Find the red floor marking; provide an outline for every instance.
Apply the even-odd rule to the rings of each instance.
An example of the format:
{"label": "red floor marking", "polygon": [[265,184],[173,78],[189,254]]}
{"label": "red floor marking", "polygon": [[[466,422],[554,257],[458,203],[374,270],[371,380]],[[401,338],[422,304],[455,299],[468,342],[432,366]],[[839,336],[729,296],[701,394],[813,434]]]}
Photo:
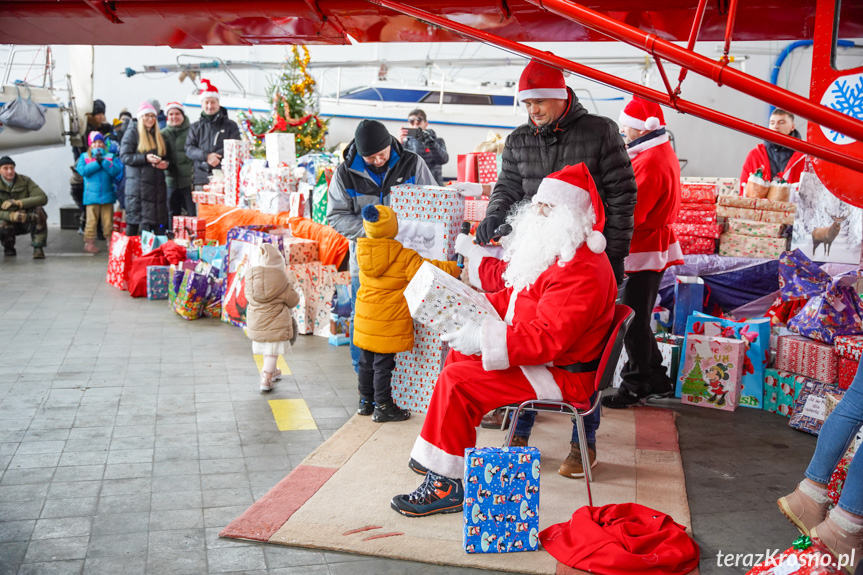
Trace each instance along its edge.
{"label": "red floor marking", "polygon": [[383,526],[368,525],[363,527],[356,529],[348,531],[341,535],[346,536],[358,533],[375,529],[379,529]]}
{"label": "red floor marking", "polygon": [[368,541],[381,538],[404,535],[404,533],[398,532],[391,532],[389,533],[385,533],[373,535],[365,538],[361,541]]}
{"label": "red floor marking", "polygon": [[338,469],[304,465],[300,465],[284,478],[277,485],[245,511],[242,515],[229,524],[219,535],[223,537],[263,541],[268,541],[297,510],[324,485]]}
{"label": "red floor marking", "polygon": [[636,449],[679,452],[678,434],[674,421],[673,411],[667,409],[648,407],[635,408]]}

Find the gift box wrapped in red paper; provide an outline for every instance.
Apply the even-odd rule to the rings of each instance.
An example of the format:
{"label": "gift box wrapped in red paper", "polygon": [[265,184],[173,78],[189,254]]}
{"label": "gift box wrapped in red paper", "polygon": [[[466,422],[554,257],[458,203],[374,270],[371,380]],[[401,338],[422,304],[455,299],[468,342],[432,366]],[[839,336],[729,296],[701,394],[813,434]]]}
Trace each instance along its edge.
{"label": "gift box wrapped in red paper", "polygon": [[684,181],[681,184],[681,201],[685,203],[712,204],[716,204],[717,188],[716,183],[699,183]]}
{"label": "gift box wrapped in red paper", "polygon": [[859,362],[863,353],[863,336],[837,336],[834,341],[834,344],[836,352],[840,357],[850,359]]}
{"label": "gift box wrapped in red paper", "polygon": [[677,235],[677,238],[682,251],[685,255],[698,254],[713,254],[716,250],[716,239],[684,235]]}
{"label": "gift box wrapped in red paper", "polygon": [[833,346],[802,336],[794,335],[779,336],[777,346],[776,369],[800,374],[806,377],[827,383],[838,383],[839,367],[839,361]]}
{"label": "gift box wrapped in red paper", "polygon": [[839,377],[838,381],[840,389],[848,389],[857,373],[860,362],[846,357],[841,357],[839,360]]}
{"label": "gift box wrapped in red paper", "polygon": [[700,210],[690,209],[682,209],[678,213],[676,223],[701,224],[716,224],[717,220],[717,217],[715,209]]}
{"label": "gift box wrapped in red paper", "polygon": [[792,547],[779,554],[766,557],[763,561],[748,571],[746,575],[840,575],[844,573],[828,550],[820,545],[814,545],[809,536],[802,536],[793,542]]}
{"label": "gift box wrapped in red paper", "polygon": [[682,235],[715,239],[720,237],[723,228],[716,224],[703,224],[685,223],[677,222],[670,225],[676,236]]}

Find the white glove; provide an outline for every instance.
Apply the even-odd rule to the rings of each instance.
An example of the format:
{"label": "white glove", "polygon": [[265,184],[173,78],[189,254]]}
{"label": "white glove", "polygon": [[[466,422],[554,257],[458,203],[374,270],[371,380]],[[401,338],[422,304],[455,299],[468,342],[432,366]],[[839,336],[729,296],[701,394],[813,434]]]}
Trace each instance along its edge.
{"label": "white glove", "polygon": [[476,246],[473,241],[473,237],[463,233],[460,233],[457,237],[455,244],[455,249],[457,253],[465,257],[470,257],[470,253]]}
{"label": "white glove", "polygon": [[448,343],[451,348],[465,355],[481,355],[481,330],[479,325],[472,321],[468,321],[464,326],[457,331],[441,335],[441,340]]}
{"label": "white glove", "polygon": [[473,182],[453,182],[449,187],[458,191],[463,197],[478,197],[482,195],[483,188],[481,184]]}

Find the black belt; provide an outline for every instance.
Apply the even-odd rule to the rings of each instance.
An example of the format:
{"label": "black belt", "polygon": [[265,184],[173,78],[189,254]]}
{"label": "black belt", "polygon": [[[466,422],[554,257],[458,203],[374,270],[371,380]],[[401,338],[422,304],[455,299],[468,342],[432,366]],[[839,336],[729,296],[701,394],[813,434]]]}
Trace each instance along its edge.
{"label": "black belt", "polygon": [[590,362],[576,363],[568,365],[560,366],[553,366],[567,371],[571,373],[582,373],[594,371],[598,369],[600,363],[599,359]]}

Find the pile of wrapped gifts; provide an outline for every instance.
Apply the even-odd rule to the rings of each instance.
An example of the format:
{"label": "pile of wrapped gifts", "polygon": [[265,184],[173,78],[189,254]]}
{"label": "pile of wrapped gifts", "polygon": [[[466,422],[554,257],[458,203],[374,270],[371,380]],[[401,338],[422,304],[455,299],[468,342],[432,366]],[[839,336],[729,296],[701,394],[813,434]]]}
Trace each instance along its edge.
{"label": "pile of wrapped gifts", "polygon": [[212,181],[204,186],[203,191],[192,191],[192,198],[195,203],[205,205],[225,205],[225,188],[224,179],[216,180]]}
{"label": "pile of wrapped gifts", "polygon": [[779,270],[781,299],[774,304],[772,318],[777,330],[775,368],[766,370],[764,396],[764,409],[790,418],[789,423],[791,427],[817,435],[828,413],[842,397],[857,371],[863,345],[863,300],[843,277],[833,278],[808,259],[799,249],[781,255]]}
{"label": "pile of wrapped gifts", "polygon": [[681,205],[676,222],[671,226],[684,254],[711,254],[715,252],[716,246],[716,240],[720,237],[721,229],[717,223],[716,200],[718,186],[717,182],[694,182],[682,179],[681,186]]}
{"label": "pile of wrapped gifts", "polygon": [[789,225],[794,223],[796,211],[796,204],[762,198],[756,198],[725,195],[718,198],[717,207],[717,215],[721,217],[743,219],[753,221],[766,222]]}
{"label": "pile of wrapped gifts", "polygon": [[771,222],[750,220],[734,217],[727,220],[727,232],[721,235],[720,240],[719,254],[725,256],[770,259],[778,259],[787,249],[787,238],[783,237],[784,224]]}
{"label": "pile of wrapped gifts", "polygon": [[206,219],[189,216],[173,216],[173,235],[175,240],[188,240],[192,242],[196,240],[206,240]]}
{"label": "pile of wrapped gifts", "polygon": [[244,163],[251,158],[251,151],[250,142],[243,140],[225,140],[224,145],[224,155],[221,165],[224,176],[224,189],[225,199],[224,204],[230,206],[237,206],[241,205],[240,171]]}
{"label": "pile of wrapped gifts", "polygon": [[457,163],[458,167],[457,180],[460,182],[473,182],[483,184],[493,184],[497,179],[500,168],[501,156],[493,152],[474,152],[467,154],[458,156]]}

